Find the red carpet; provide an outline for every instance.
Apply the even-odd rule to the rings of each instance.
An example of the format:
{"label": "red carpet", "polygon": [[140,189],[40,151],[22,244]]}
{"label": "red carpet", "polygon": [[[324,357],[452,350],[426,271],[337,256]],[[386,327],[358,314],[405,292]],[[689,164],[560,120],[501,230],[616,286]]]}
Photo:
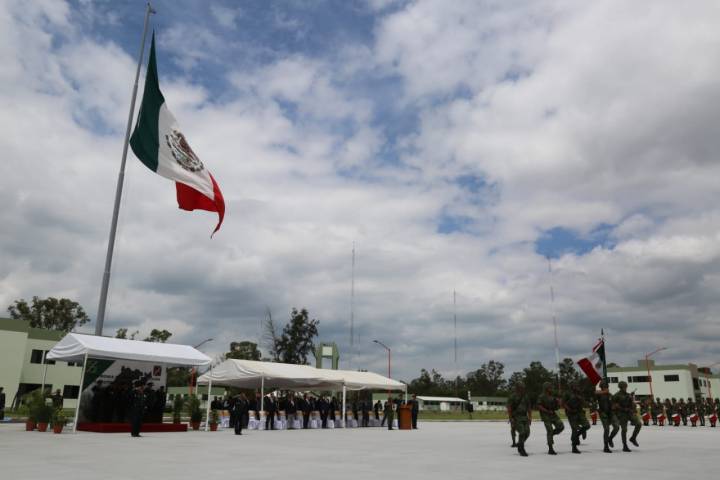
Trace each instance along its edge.
{"label": "red carpet", "polygon": [[[95,423],[86,422],[78,424],[78,430],[101,433],[130,433],[131,429],[131,425],[128,423]],[[177,424],[169,423],[143,423],[141,429],[141,433],[148,432],[184,432],[188,430],[188,425],[184,423]]]}

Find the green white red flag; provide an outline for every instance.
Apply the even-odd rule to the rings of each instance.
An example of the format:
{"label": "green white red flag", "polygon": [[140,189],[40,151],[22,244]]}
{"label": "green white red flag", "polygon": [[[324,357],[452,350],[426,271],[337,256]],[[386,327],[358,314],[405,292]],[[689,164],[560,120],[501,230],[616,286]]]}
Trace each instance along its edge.
{"label": "green white red flag", "polygon": [[155,38],[153,34],[143,96],[136,125],[130,140],[130,144],[134,153],[149,169],[166,178],[175,181],[178,205],[181,209],[191,211],[197,209],[218,212],[219,220],[212,234],[218,231],[223,221],[225,210],[224,199],[217,183],[203,163],[193,151],[173,115],[168,109],[159,86],[155,52]]}

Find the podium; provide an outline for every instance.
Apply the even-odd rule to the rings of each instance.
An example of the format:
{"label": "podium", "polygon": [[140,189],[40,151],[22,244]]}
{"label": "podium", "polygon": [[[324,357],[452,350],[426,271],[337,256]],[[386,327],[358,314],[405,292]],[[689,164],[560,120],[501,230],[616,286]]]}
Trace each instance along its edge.
{"label": "podium", "polygon": [[404,404],[399,406],[398,413],[398,428],[401,430],[412,430],[412,415],[411,411],[412,409],[411,405]]}

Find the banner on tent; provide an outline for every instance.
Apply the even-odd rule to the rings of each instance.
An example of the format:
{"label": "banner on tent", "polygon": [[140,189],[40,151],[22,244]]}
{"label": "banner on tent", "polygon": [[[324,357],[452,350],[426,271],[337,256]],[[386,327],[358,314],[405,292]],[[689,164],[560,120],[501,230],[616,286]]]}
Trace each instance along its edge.
{"label": "banner on tent", "polygon": [[88,358],[80,400],[80,422],[101,422],[125,421],[128,412],[130,393],[138,381],[146,385],[146,396],[154,398],[149,390],[157,391],[166,385],[167,369],[164,365],[147,362]]}

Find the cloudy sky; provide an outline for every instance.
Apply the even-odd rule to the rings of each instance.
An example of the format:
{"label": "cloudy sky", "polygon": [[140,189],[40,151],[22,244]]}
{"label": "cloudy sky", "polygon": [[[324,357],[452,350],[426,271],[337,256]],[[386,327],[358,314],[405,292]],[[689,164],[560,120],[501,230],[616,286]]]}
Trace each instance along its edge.
{"label": "cloudy sky", "polygon": [[[493,358],[515,370],[534,360],[554,363],[550,285],[554,286],[561,355],[576,357],[590,350],[602,327],[606,330],[609,360],[626,365],[659,346],[669,346],[656,360],[708,364],[720,361],[720,164],[717,157],[720,147],[720,4],[710,0],[680,6],[674,1],[391,1],[156,1],[151,25],[156,31],[161,89],[194,149],[220,183],[228,208],[222,230],[210,240],[216,214],[178,211],[172,183],[148,171],[130,152],[105,330],[167,328],[177,342],[195,343],[213,337],[205,352],[222,352],[232,340],[257,340],[266,307],[283,322],[292,307],[306,307],[320,322],[320,340],[338,342],[344,367],[384,370],[385,352],[371,341],[376,338],[393,347],[394,378],[411,379],[424,367],[462,374]],[[35,295],[74,298],[95,315],[144,11],[143,1],[1,2],[0,15],[0,306]],[[351,255],[356,243],[355,356],[349,354]],[[457,291],[458,361],[453,358],[453,288]]]}

